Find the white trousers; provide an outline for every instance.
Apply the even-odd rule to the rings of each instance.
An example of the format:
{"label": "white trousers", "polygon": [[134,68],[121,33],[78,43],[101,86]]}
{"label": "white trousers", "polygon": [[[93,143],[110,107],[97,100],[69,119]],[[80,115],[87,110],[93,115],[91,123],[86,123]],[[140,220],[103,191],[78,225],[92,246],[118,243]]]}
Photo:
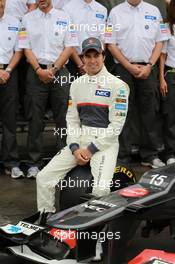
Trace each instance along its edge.
{"label": "white trousers", "polygon": [[[37,203],[38,209],[41,213],[44,209],[46,213],[47,212],[55,212],[55,187],[58,183],[59,186],[59,181],[64,179],[67,173],[73,168],[77,166],[77,162],[74,156],[68,147],[65,147],[59,152],[53,158],[38,174],[36,179],[37,183]],[[118,144],[111,145],[111,147],[104,151],[99,151],[95,153],[92,157],[90,161],[91,172],[94,178],[93,185],[92,184],[93,189],[92,193],[97,196],[101,196],[109,193],[110,191],[111,182],[113,175],[116,163],[118,151]],[[71,196],[70,199],[74,199]]]}

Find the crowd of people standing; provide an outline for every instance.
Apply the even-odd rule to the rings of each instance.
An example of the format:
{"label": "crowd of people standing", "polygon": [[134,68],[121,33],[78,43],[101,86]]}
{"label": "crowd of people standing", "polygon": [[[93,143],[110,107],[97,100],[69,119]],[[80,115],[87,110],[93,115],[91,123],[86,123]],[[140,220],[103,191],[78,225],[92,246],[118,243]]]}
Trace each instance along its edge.
{"label": "crowd of people standing", "polygon": [[[70,84],[69,71],[76,77],[82,75],[86,72],[81,56],[82,51],[81,47],[84,40],[90,37],[98,38],[113,58],[112,73],[128,84],[130,91],[128,112],[125,124],[119,139],[119,149],[118,160],[127,165],[130,161],[132,139],[135,127],[135,120],[139,119],[140,153],[142,165],[157,168],[169,164],[175,163],[175,118],[173,114],[174,106],[173,102],[175,79],[174,35],[175,13],[175,1],[171,0],[168,6],[167,18],[164,22],[161,14],[158,8],[147,1],[138,0],[118,1],[109,13],[105,6],[94,0],[0,0],[0,29],[2,33],[0,39],[0,93],[1,107],[0,111],[3,129],[2,152],[2,158],[7,173],[13,178],[19,178],[25,176],[20,167],[16,137],[16,123],[18,107],[18,78],[22,78],[21,95],[27,118],[29,122],[27,150],[28,154],[28,167],[27,178],[36,177],[41,168],[43,144],[42,140],[44,115],[49,101],[57,130],[65,129]],[[163,122],[163,141],[165,148],[164,161],[160,160],[158,154],[157,105],[157,95],[159,91],[164,103]],[[122,100],[118,114],[122,115],[121,110],[125,111]],[[67,137],[62,137],[61,147],[65,146]],[[63,83],[63,76],[67,81]],[[55,145],[55,153],[57,149]]]}

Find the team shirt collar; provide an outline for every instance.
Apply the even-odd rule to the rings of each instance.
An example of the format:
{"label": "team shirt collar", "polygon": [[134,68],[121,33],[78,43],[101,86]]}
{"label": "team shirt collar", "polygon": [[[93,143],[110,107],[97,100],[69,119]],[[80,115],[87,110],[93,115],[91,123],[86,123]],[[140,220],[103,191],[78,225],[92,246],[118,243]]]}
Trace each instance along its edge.
{"label": "team shirt collar", "polygon": [[93,0],[89,3],[87,3],[83,0],[81,0],[82,3],[84,7],[88,6],[93,9],[95,5],[95,0]]}
{"label": "team shirt collar", "polygon": [[53,8],[47,13],[45,13],[38,8],[38,15],[39,17],[52,16],[52,15],[55,11],[55,8],[51,7]]}
{"label": "team shirt collar", "polygon": [[143,1],[142,1],[136,6],[135,7],[128,3],[128,1],[126,0],[125,2],[126,8],[130,10],[131,9],[136,9],[141,10],[143,7]]}

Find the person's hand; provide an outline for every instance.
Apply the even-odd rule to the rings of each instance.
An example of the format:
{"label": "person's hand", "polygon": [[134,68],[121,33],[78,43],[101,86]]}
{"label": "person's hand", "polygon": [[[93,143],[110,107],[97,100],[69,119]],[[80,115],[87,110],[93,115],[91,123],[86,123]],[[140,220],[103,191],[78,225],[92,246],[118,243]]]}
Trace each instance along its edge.
{"label": "person's hand", "polygon": [[136,64],[132,64],[130,63],[127,69],[133,76],[137,78],[137,77],[141,72],[141,70],[140,67],[141,69],[140,65]]}
{"label": "person's hand", "polygon": [[163,97],[165,97],[167,95],[168,91],[167,83],[166,82],[164,78],[161,78],[160,81],[160,92]]}
{"label": "person's hand", "polygon": [[52,81],[54,77],[53,73],[51,69],[43,69],[39,68],[36,73],[37,73],[38,76],[41,81],[45,83],[48,83]]}
{"label": "person's hand", "polygon": [[145,65],[139,65],[140,67],[140,73],[135,77],[139,79],[144,79],[144,80],[148,78],[151,72],[152,68],[153,67],[149,64]]}
{"label": "person's hand", "polygon": [[84,64],[82,64],[82,65],[78,67],[80,75],[81,74],[82,75],[86,74],[86,70]]}
{"label": "person's hand", "polygon": [[90,153],[89,155],[88,150],[84,149],[78,149],[74,151],[73,154],[75,157],[79,166],[80,164],[81,166],[85,165],[89,162],[90,158]]}
{"label": "person's hand", "polygon": [[92,156],[92,153],[87,149],[82,149],[86,158],[88,158],[90,160]]}
{"label": "person's hand", "polygon": [[8,80],[10,78],[10,74],[6,71],[4,70],[0,70],[0,84],[5,84]]}

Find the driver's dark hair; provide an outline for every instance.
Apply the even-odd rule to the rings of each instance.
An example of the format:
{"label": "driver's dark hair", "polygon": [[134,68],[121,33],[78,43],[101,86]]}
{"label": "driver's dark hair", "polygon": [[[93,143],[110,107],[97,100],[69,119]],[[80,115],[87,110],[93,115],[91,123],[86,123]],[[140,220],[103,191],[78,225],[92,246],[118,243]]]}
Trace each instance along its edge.
{"label": "driver's dark hair", "polygon": [[169,24],[171,34],[174,35],[173,25],[175,25],[175,0],[171,0],[168,6],[167,11],[167,21]]}

